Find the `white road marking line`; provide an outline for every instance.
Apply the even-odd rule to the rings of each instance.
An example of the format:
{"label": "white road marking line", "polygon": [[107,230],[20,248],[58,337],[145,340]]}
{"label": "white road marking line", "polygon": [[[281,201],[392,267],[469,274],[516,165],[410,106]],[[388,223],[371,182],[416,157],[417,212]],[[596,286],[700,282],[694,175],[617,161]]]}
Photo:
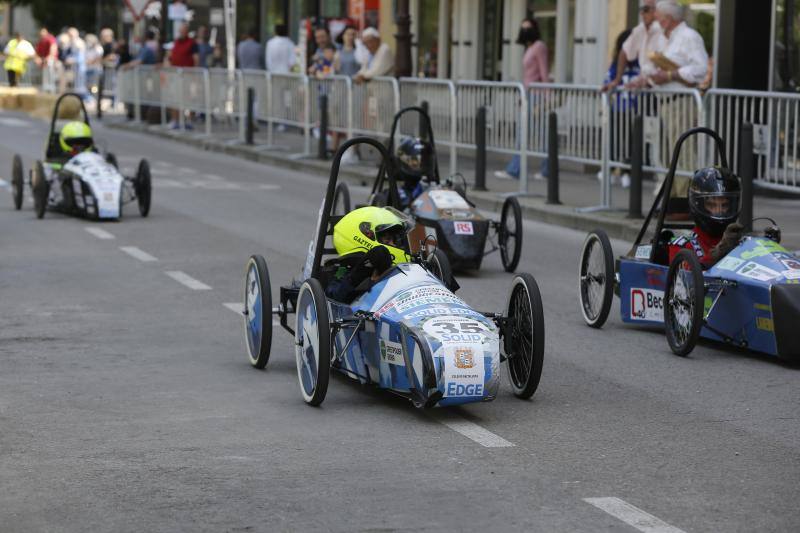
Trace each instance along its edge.
{"label": "white road marking line", "polygon": [[[244,304],[237,302],[231,303],[222,303],[225,307],[234,312],[240,316],[243,316]],[[273,318],[272,325],[275,326],[280,326],[280,321]]]}
{"label": "white road marking line", "polygon": [[489,447],[493,448],[500,447],[514,447],[515,445],[499,436],[476,424],[456,415],[440,413],[432,413],[431,415],[435,420],[462,435],[485,447]]}
{"label": "white road marking line", "polygon": [[143,262],[154,262],[158,259],[137,247],[129,246],[121,246],[120,250],[133,257]]}
{"label": "white road marking line", "polygon": [[234,312],[238,314],[242,315],[244,310],[244,303],[235,302],[233,303],[223,303],[224,306]]}
{"label": "white road marking line", "polygon": [[2,117],[0,120],[0,124],[7,126],[13,127],[28,126],[29,124],[28,122],[17,118],[11,117]]}
{"label": "white road marking line", "polygon": [[226,179],[221,176],[214,174],[203,174],[204,177],[209,180],[216,181],[226,181],[224,180]]}
{"label": "white road marking line", "polygon": [[85,230],[86,231],[97,238],[103,240],[110,240],[115,239],[115,236],[109,232],[99,228],[91,227],[86,227]]}
{"label": "white road marking line", "polygon": [[9,187],[9,183],[5,180],[1,178],[0,179],[0,187],[5,188],[5,187]]}
{"label": "white road marking line", "polygon": [[278,190],[282,187],[280,185],[272,184],[260,184],[259,186],[258,184],[258,189],[263,190]]}
{"label": "white road marking line", "polygon": [[167,271],[164,273],[176,281],[193,290],[210,290],[213,288],[181,271]]}
{"label": "white road marking line", "polygon": [[598,498],[583,498],[584,501],[598,508],[642,532],[649,533],[685,533],[685,532],[630,504],[621,499],[614,497],[600,497]]}

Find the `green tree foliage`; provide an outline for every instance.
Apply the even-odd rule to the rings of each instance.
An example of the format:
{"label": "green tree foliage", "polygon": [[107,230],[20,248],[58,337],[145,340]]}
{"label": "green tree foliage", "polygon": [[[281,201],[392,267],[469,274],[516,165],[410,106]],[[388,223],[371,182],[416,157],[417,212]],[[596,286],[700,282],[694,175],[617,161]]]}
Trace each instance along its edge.
{"label": "green tree foliage", "polygon": [[[53,33],[57,33],[64,28],[72,26],[76,27],[83,31],[93,32],[97,31],[97,0],[11,0],[12,5],[31,5],[33,16],[38,23],[46,27]],[[102,25],[110,25],[116,21],[121,7],[121,2],[117,0],[100,0],[101,18]]]}

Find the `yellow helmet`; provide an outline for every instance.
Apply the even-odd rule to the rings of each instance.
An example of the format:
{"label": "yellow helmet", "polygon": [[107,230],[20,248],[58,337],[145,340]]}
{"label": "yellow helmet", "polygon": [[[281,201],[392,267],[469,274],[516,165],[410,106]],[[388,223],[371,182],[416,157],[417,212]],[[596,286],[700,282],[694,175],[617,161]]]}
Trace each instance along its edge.
{"label": "yellow helmet", "polygon": [[393,258],[393,264],[405,263],[410,261],[407,233],[413,227],[413,223],[404,215],[392,208],[386,208],[370,206],[357,209],[347,214],[335,225],[333,235],[333,243],[338,254],[342,256],[357,252],[366,252],[378,245],[383,245],[388,249]]}
{"label": "yellow helmet", "polygon": [[59,137],[59,144],[65,153],[76,154],[91,149],[93,144],[92,135],[92,131],[88,124],[80,121],[71,121],[62,128]]}

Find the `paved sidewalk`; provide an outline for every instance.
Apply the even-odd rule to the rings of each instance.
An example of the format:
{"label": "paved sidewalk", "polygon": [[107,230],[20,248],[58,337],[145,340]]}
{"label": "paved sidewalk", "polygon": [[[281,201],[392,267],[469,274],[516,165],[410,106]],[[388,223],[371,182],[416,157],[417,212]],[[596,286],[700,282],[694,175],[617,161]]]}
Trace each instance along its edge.
{"label": "paved sidewalk", "polygon": [[[582,212],[578,209],[599,204],[601,197],[601,181],[597,179],[597,168],[563,163],[560,174],[560,205],[549,205],[545,202],[547,182],[543,180],[534,180],[534,174],[539,170],[541,159],[531,157],[529,161],[529,194],[519,198],[526,218],[585,231],[603,227],[611,237],[630,241],[634,240],[641,226],[641,220],[626,218],[630,191],[615,183],[612,189],[613,210]],[[147,126],[126,121],[118,116],[106,116],[104,122],[107,126],[136,131],[143,131],[212,151],[216,151],[276,166],[296,169],[301,168],[326,178],[330,171],[330,162],[303,155],[303,136],[299,129],[293,128],[274,132],[273,145],[267,146],[267,126],[261,124],[254,134],[254,145],[250,146],[240,143],[236,124],[221,125],[215,122],[212,137],[205,137],[203,123],[197,123],[192,131],[180,131],[157,125]],[[800,197],[790,198],[757,195],[754,201],[754,213],[756,217],[769,216],[777,220],[783,232],[783,243],[792,250],[800,250]],[[468,191],[469,198],[483,209],[498,211],[506,195],[519,192],[519,181],[496,179],[493,171],[503,169],[510,157],[504,154],[488,153],[487,160],[486,192]],[[377,151],[368,147],[361,147],[361,162],[342,166],[341,175],[351,182],[366,185],[371,183],[376,173]],[[474,156],[471,150],[459,150],[457,169],[465,178],[470,188],[474,183]],[[652,204],[655,182],[646,179],[643,185],[643,210],[645,214]],[[441,177],[449,176],[449,148],[441,146],[439,156]],[[319,140],[311,137],[311,152],[316,154]],[[756,222],[756,228],[763,227],[763,222]]]}

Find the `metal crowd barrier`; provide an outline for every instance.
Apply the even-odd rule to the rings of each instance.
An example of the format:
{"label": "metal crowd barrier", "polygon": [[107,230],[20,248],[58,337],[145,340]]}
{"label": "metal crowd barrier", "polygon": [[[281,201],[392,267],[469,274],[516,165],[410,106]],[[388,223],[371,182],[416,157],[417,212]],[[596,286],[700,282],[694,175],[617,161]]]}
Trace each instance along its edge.
{"label": "metal crowd barrier", "polygon": [[800,95],[781,93],[712,89],[705,94],[704,107],[706,125],[717,130],[726,141],[729,163],[738,172],[740,161],[739,155],[741,126],[745,123],[752,123],[754,130],[754,148],[752,156],[755,162],[756,178],[761,186],[781,191],[797,192],[800,188],[800,164],[799,155],[800,139],[797,132],[800,127]]}
{"label": "metal crowd barrier", "polygon": [[[320,80],[300,74],[275,74],[262,71],[236,71],[231,74],[226,69],[169,69],[144,65],[131,71],[120,71],[117,87],[119,100],[135,106],[138,118],[140,105],[161,106],[163,122],[167,106],[206,115],[206,134],[211,134],[212,122],[232,124],[238,120],[239,134],[243,140],[247,88],[256,91],[256,118],[268,123],[268,144],[272,145],[275,125],[300,128],[304,136],[304,154],[311,154],[310,131],[319,121],[319,94],[328,95],[328,129],[350,137],[359,133],[383,138],[389,131],[393,117],[401,107],[427,102],[437,143],[449,147],[450,173],[457,172],[457,149],[475,149],[476,114],[479,107],[487,108],[487,149],[520,157],[520,194],[529,192],[527,180],[527,156],[547,157],[548,115],[555,113],[558,119],[559,160],[600,166],[605,177],[612,168],[630,169],[632,124],[636,116],[644,117],[645,170],[661,174],[666,173],[675,139],[688,128],[704,125],[717,129],[726,140],[734,169],[738,168],[739,131],[743,123],[754,123],[756,178],[764,186],[796,192],[800,186],[800,138],[800,95],[712,89],[703,97],[694,89],[599,92],[598,87],[561,84],[531,84],[527,89],[515,82],[459,81],[385,77],[358,84],[341,75]],[[688,176],[698,167],[713,162],[713,154],[700,137],[685,147],[679,162],[678,175]],[[599,208],[611,208],[611,180],[605,179],[602,183]],[[412,120],[401,124],[400,133],[416,133],[419,123]]]}
{"label": "metal crowd barrier", "polygon": [[528,116],[528,102],[523,84],[516,82],[460,81],[456,85],[456,106],[459,111],[457,125],[457,139],[459,147],[473,149],[476,145],[476,115],[479,107],[485,107],[487,111],[486,120],[487,129],[486,136],[486,150],[519,156],[520,192],[528,192],[528,173],[527,169],[528,149],[526,141],[528,125],[522,118]]}
{"label": "metal crowd barrier", "polygon": [[388,134],[395,114],[399,111],[400,107],[399,85],[396,79],[391,77],[376,77],[367,82],[352,84],[352,119],[353,125],[352,130],[354,134],[372,135],[382,138]]}
{"label": "metal crowd barrier", "polygon": [[[421,106],[423,102],[427,102],[429,115],[436,143],[449,147],[449,171],[451,175],[457,173],[457,150],[458,146],[457,129],[458,113],[455,84],[450,80],[446,80],[419,78],[400,78],[399,82],[400,98],[401,107],[416,106]],[[407,118],[413,122],[400,124],[402,132],[412,132],[419,124],[412,121],[417,118],[409,114],[402,118]]]}

